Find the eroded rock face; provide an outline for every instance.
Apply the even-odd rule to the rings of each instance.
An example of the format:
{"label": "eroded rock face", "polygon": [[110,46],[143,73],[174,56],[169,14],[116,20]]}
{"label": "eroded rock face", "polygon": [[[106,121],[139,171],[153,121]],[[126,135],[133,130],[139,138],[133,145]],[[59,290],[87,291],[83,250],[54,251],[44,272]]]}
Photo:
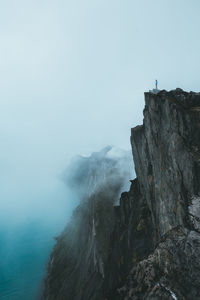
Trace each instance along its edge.
{"label": "eroded rock face", "polygon": [[63,177],[66,182],[71,188],[75,189],[81,201],[80,204],[74,212],[71,220],[62,233],[57,238],[57,242],[51,254],[48,266],[48,271],[45,283],[44,299],[52,300],[61,299],[74,299],[78,300],[93,299],[102,299],[103,295],[103,285],[105,278],[106,267],[110,250],[110,238],[113,231],[115,222],[114,211],[114,205],[120,196],[121,191],[127,184],[131,172],[126,168],[132,158],[129,152],[118,151],[111,147],[107,147],[101,151],[93,154],[89,157],[78,157],[71,163]]}
{"label": "eroded rock face", "polygon": [[200,269],[199,259],[200,251],[200,237],[199,233],[200,225],[200,122],[200,94],[186,93],[178,89],[170,92],[162,91],[156,95],[148,92],[145,96],[144,125],[132,129],[131,141],[137,175],[141,193],[146,200],[151,213],[155,250],[145,259],[134,265],[130,273],[128,282],[121,291],[122,299],[196,299],[200,299],[200,283],[199,279]]}
{"label": "eroded rock face", "polygon": [[127,284],[121,292],[123,296],[122,298],[126,300],[131,299],[137,300],[142,299],[199,299],[200,295],[200,281],[199,277],[200,263],[199,259],[200,251],[200,241],[199,234],[195,231],[190,231],[180,226],[178,226],[167,233],[163,238],[152,254],[148,256],[148,258],[140,262],[131,270]]}
{"label": "eroded rock face", "polygon": [[[46,282],[46,299],[95,300],[149,300],[166,299],[193,300],[200,299],[200,157],[200,94],[194,93],[187,93],[179,89],[170,92],[162,91],[156,94],[145,93],[144,125],[132,129],[131,142],[137,178],[133,181],[129,192],[122,193],[119,206],[112,207],[116,201],[106,196],[109,189],[105,189],[103,198],[97,193],[92,194],[102,208],[107,208],[102,221],[97,221],[103,213],[97,210],[95,220],[90,213],[85,213],[93,200],[87,202],[85,209],[81,208],[78,212],[78,221],[80,225],[75,227],[73,240],[81,237],[76,257],[68,250],[73,246],[73,242],[67,238],[67,233],[72,225],[61,235],[51,257],[48,278]],[[106,256],[98,255],[94,260],[94,243],[98,243],[97,249],[105,248]],[[104,224],[96,229],[96,222]],[[58,251],[63,253],[62,260],[58,254]],[[79,260],[78,253],[82,253]],[[107,203],[113,203],[109,207]],[[81,292],[77,292],[82,286]],[[115,197],[114,192],[111,197]]]}
{"label": "eroded rock face", "polygon": [[127,276],[133,265],[148,255],[153,249],[153,231],[151,214],[146,201],[140,192],[138,181],[136,178],[131,185],[130,191],[127,193],[122,193],[120,201],[120,206],[114,208],[115,210],[115,225],[110,241],[110,250],[108,262],[106,267],[105,280],[103,285],[104,299],[123,299],[117,288],[123,286],[126,281]]}
{"label": "eroded rock face", "polygon": [[180,90],[176,90],[168,93],[164,91],[156,95],[149,93],[145,94],[145,99],[144,122],[143,126],[132,129],[131,141],[136,171],[142,192],[147,201],[152,214],[154,225],[156,228],[156,238],[158,238],[177,225],[181,225],[185,226],[188,220],[188,205],[189,199],[198,195],[200,190],[200,124],[200,95],[193,93],[186,93]]}

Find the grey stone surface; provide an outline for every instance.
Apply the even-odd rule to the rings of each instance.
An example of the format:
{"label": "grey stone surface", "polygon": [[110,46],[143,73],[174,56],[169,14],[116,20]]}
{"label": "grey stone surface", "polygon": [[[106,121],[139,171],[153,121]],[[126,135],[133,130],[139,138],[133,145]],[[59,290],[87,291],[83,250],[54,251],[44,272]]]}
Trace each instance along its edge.
{"label": "grey stone surface", "polygon": [[[90,198],[77,212],[74,217],[79,226],[74,226],[72,233],[73,220],[60,237],[52,253],[49,265],[45,291],[45,299],[52,300],[68,299],[73,300],[150,300],[165,299],[196,300],[200,299],[200,93],[187,93],[179,89],[168,92],[164,90],[157,93],[145,93],[144,124],[131,130],[131,143],[137,178],[132,181],[130,191],[122,193],[119,206],[108,208],[107,203],[115,203],[115,193],[109,193],[110,186],[104,187],[100,194],[95,192],[93,196],[102,209],[95,210],[95,220],[91,213],[90,206],[94,199]],[[77,241],[78,249],[75,256],[73,252],[73,240]],[[99,249],[106,249],[104,257]],[[73,235],[73,239],[70,239],[70,231]]]}
{"label": "grey stone surface", "polygon": [[44,298],[50,300],[63,299],[74,299],[78,300],[87,299],[102,299],[103,287],[105,276],[105,270],[110,250],[110,237],[114,227],[114,210],[113,205],[120,196],[121,190],[126,184],[130,175],[127,165],[129,164],[132,158],[129,152],[120,153],[119,157],[116,158],[116,153],[113,154],[113,147],[107,147],[101,151],[93,154],[89,157],[79,157],[75,159],[64,174],[64,179],[71,188],[75,189],[81,200],[80,204],[74,212],[71,220],[61,234],[56,238],[57,242],[51,254],[48,266],[48,270],[45,282]]}

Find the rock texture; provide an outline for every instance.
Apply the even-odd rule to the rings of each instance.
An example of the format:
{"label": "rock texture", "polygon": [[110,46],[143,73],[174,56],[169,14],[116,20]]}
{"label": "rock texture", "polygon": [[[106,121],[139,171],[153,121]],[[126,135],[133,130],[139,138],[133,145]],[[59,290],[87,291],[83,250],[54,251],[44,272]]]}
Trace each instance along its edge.
{"label": "rock texture", "polygon": [[75,190],[81,200],[80,204],[75,211],[70,222],[58,238],[57,236],[57,242],[52,252],[48,267],[48,274],[45,283],[45,299],[102,299],[102,295],[103,291],[102,287],[105,277],[105,267],[108,261],[108,257],[110,248],[110,237],[114,227],[114,213],[113,206],[118,201],[121,192],[127,184],[131,169],[129,167],[131,159],[131,152],[120,151],[111,147],[107,147],[100,152],[94,153],[89,157],[79,157],[74,159],[64,174],[63,177],[68,186]]}
{"label": "rock texture", "polygon": [[[96,300],[147,300],[166,299],[193,300],[200,299],[200,136],[200,94],[191,92],[187,93],[179,89],[170,92],[162,91],[156,94],[150,93],[145,93],[144,124],[131,130],[131,142],[137,178],[132,181],[130,191],[121,194],[120,205],[113,207],[115,192],[110,192],[110,186],[105,185],[95,192],[76,213],[71,223],[59,238],[51,256],[45,290],[45,299]],[[95,209],[95,217],[91,213],[90,205],[95,199],[102,209]],[[119,190],[116,185],[112,191]],[[74,252],[75,245],[80,247]],[[93,224],[99,224],[98,229]]]}

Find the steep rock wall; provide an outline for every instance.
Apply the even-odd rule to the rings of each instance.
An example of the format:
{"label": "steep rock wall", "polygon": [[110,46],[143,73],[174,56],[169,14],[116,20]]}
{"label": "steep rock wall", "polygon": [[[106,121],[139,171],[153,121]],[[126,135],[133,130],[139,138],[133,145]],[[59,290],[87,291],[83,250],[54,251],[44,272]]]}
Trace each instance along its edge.
{"label": "steep rock wall", "polygon": [[192,198],[199,194],[200,186],[199,152],[200,142],[200,110],[200,95],[193,93],[186,93],[178,89],[168,93],[164,91],[158,94],[146,93],[145,98],[144,122],[143,126],[132,129],[131,142],[132,146],[136,172],[139,182],[141,191],[146,199],[151,210],[157,237],[158,238],[177,225],[187,226],[188,221],[188,205]]}
{"label": "steep rock wall", "polygon": [[132,159],[130,152],[116,151],[111,147],[107,147],[101,151],[93,154],[89,157],[78,157],[69,165],[67,170],[62,177],[68,185],[75,190],[80,200],[80,204],[74,212],[71,220],[62,233],[57,237],[57,241],[49,260],[47,276],[45,282],[44,298],[49,300],[62,299],[74,299],[78,300],[89,299],[102,299],[103,295],[103,286],[110,248],[110,237],[114,227],[114,205],[120,197],[121,190],[126,187],[130,173],[129,166]]}
{"label": "steep rock wall", "polygon": [[[122,193],[119,206],[113,206],[115,193],[109,193],[109,188],[104,188],[97,191],[78,210],[78,214],[74,217],[74,227],[70,235],[68,232],[73,224],[73,220],[60,237],[51,255],[46,283],[45,299],[52,300],[68,299],[73,300],[133,300],[164,299],[195,300],[200,299],[200,159],[200,93],[187,93],[179,89],[170,92],[162,91],[156,94],[150,93],[145,93],[144,124],[131,130],[131,142],[137,178],[133,181],[129,192]],[[94,198],[104,211],[96,210],[95,221],[89,207],[94,203]],[[70,236],[76,239],[75,245],[79,245],[79,249],[75,251]],[[93,222],[102,223],[94,233]],[[103,256],[101,251],[102,246],[106,250]],[[98,251],[97,259],[94,260],[94,254]],[[119,190],[117,185],[112,191]],[[98,222],[99,217],[105,221]],[[98,192],[104,192],[102,197]]]}
{"label": "steep rock wall", "polygon": [[139,183],[141,193],[146,200],[151,214],[155,250],[147,257],[133,265],[128,277],[126,284],[121,290],[122,299],[131,300],[150,299],[200,299],[200,263],[199,259],[200,251],[200,181],[200,94],[183,92],[180,88],[170,92],[162,91],[158,94],[146,93],[145,98],[144,121],[143,126],[132,129],[131,140],[136,172]]}

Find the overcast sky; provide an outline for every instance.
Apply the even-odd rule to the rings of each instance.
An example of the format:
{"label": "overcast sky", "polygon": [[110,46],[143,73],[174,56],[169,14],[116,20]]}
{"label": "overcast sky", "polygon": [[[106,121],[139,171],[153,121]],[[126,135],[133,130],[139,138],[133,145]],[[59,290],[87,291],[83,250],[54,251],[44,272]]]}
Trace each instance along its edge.
{"label": "overcast sky", "polygon": [[[2,184],[0,195],[0,208],[7,203],[8,210],[23,199],[23,205],[30,206],[31,196],[34,200],[52,184],[54,180],[65,167],[70,158],[77,154],[87,155],[109,144],[130,150],[129,138],[130,128],[142,123],[143,93],[153,87],[156,78],[159,82],[159,88],[168,90],[178,87],[188,90],[199,91],[200,47],[200,16],[200,0],[47,0],[8,0],[0,2],[0,152],[0,180]],[[30,199],[26,198],[31,193]]]}

